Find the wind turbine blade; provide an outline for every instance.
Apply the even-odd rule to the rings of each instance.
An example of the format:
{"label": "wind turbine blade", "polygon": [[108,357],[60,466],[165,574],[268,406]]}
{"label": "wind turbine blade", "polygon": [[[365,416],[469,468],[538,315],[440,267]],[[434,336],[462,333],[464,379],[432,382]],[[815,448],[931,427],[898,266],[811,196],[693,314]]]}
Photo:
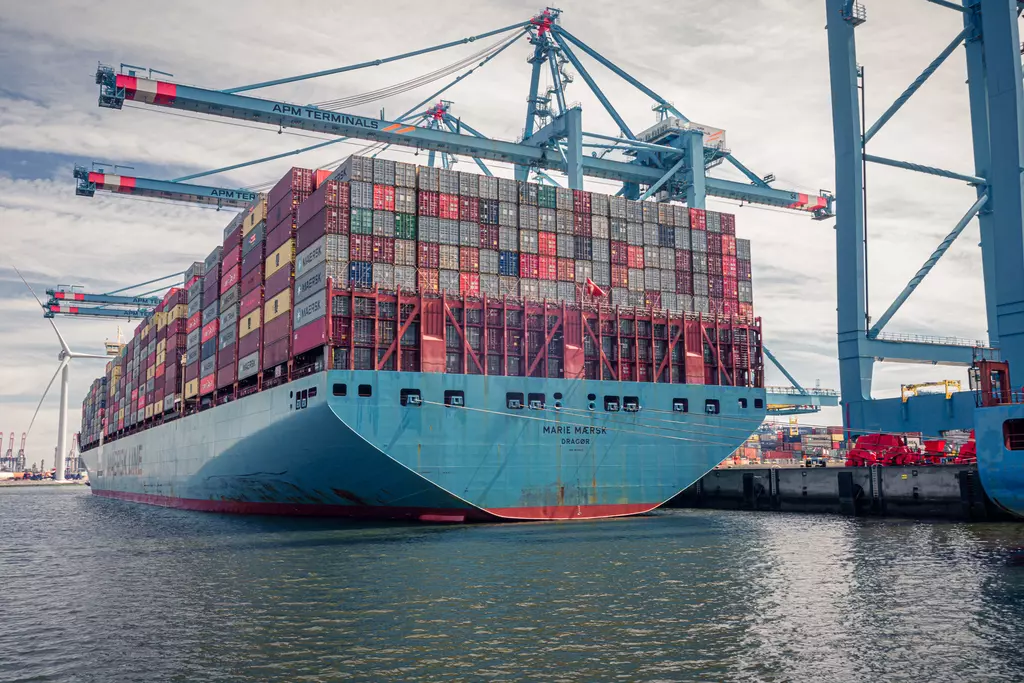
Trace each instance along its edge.
{"label": "wind turbine blade", "polygon": [[57,376],[68,362],[67,358],[59,363],[56,371],[44,390],[42,395],[33,415],[29,425],[25,433],[27,436],[30,432],[35,421],[42,404],[49,390]]}
{"label": "wind turbine blade", "polygon": [[[70,353],[70,348],[56,326],[52,318],[47,318],[54,330],[63,349],[66,353]],[[45,310],[45,307],[27,281],[16,267],[14,269],[26,287],[40,306]]]}
{"label": "wind turbine blade", "polygon": [[114,357],[107,355],[105,355],[82,353],[73,352],[69,354],[69,358],[76,358],[99,359],[110,360]]}

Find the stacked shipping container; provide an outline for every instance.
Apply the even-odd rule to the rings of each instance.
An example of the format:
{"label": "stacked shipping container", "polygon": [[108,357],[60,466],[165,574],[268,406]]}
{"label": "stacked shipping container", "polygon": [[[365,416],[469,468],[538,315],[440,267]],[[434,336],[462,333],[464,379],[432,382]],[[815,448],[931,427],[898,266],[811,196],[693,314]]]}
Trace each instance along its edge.
{"label": "stacked shipping container", "polygon": [[[706,314],[733,378],[759,371],[759,359],[751,357],[759,340],[754,332],[749,241],[737,238],[732,215],[465,173],[353,156],[327,181],[327,173],[293,168],[267,195],[225,228],[223,243],[187,270],[185,290],[173,290],[107,368],[105,388],[95,385],[83,408],[83,443],[94,439],[103,422],[97,418],[109,404],[108,435],[175,410],[176,399],[224,401],[288,379],[299,364],[331,345],[327,360],[335,368],[435,371],[548,376],[608,377],[641,380],[723,382],[723,366],[693,374],[682,359],[694,350],[665,359],[674,344],[665,334],[681,317],[655,321],[654,311]],[[593,338],[583,335],[575,362],[560,329],[545,344],[544,318],[524,302],[581,302],[588,278],[606,291],[611,306],[649,310],[591,320]],[[453,319],[436,318],[433,329],[415,302],[418,295],[447,295],[453,302]],[[461,297],[522,300],[517,309],[467,308]],[[427,353],[427,333],[442,343],[441,353]],[[390,297],[356,295],[357,290],[392,293]],[[731,320],[729,328],[718,328],[718,320]]]}

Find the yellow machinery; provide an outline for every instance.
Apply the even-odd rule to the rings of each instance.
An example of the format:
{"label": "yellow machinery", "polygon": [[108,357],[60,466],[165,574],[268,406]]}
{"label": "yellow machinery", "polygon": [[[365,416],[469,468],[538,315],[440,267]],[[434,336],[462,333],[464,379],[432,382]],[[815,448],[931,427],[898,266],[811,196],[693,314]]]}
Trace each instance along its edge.
{"label": "yellow machinery", "polygon": [[909,384],[901,385],[901,394],[902,400],[905,404],[910,397],[918,396],[920,389],[935,387],[943,387],[945,392],[945,397],[948,401],[954,392],[959,392],[961,388],[961,382],[958,380],[942,380],[913,384]]}

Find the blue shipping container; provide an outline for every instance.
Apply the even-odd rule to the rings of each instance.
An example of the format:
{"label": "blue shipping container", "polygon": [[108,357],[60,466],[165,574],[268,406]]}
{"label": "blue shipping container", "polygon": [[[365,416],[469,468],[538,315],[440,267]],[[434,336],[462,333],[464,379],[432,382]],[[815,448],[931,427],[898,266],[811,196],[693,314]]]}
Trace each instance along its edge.
{"label": "blue shipping container", "polygon": [[216,355],[218,348],[218,339],[215,337],[202,343],[201,350],[200,359],[205,360]]}
{"label": "blue shipping container", "polygon": [[675,247],[675,242],[674,227],[659,225],[658,230],[658,234],[659,246],[673,248]]}
{"label": "blue shipping container", "polygon": [[510,276],[519,277],[519,253],[511,251],[501,251],[499,254],[499,274],[503,276]]}
{"label": "blue shipping container", "polygon": [[349,265],[349,280],[353,286],[364,287],[372,287],[372,263],[353,261]]}
{"label": "blue shipping container", "polygon": [[497,200],[479,199],[479,222],[484,224],[499,225],[499,208],[500,204]]}

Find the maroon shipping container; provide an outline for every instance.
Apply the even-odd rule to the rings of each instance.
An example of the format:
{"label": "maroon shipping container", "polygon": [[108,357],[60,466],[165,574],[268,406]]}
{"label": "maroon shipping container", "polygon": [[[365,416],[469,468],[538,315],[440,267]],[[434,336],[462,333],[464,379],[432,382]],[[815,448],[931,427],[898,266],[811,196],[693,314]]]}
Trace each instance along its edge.
{"label": "maroon shipping container", "polygon": [[264,287],[265,297],[269,298],[294,285],[293,269],[290,264],[281,268],[267,278]]}
{"label": "maroon shipping container", "polygon": [[692,268],[691,257],[691,252],[687,250],[675,250],[675,267],[677,271],[690,272]]}
{"label": "maroon shipping container", "polygon": [[200,364],[198,362],[194,364],[186,367],[185,374],[185,378],[186,382],[190,382],[199,378]]}
{"label": "maroon shipping container", "polygon": [[242,221],[239,220],[228,235],[224,239],[223,244],[225,252],[234,247],[240,244],[241,240],[242,226]]}
{"label": "maroon shipping container", "polygon": [[267,235],[266,242],[266,255],[272,254],[296,234],[292,225],[284,224],[275,228]]}
{"label": "maroon shipping container", "polygon": [[290,335],[291,333],[292,315],[291,311],[279,315],[262,326],[262,330],[264,342],[264,347]]}
{"label": "maroon shipping container", "polygon": [[628,246],[626,242],[614,241],[614,240],[610,242],[610,262],[615,265],[627,265],[628,261]]}
{"label": "maroon shipping container", "polygon": [[394,264],[395,260],[395,238],[374,236],[372,244],[372,262],[379,263]]}
{"label": "maroon shipping container", "polygon": [[234,384],[237,372],[237,364],[232,357],[232,363],[229,365],[218,369],[216,373],[217,379],[216,384],[218,389],[224,388]]}
{"label": "maroon shipping container", "polygon": [[297,221],[300,226],[308,221],[317,213],[325,207],[346,208],[350,207],[350,195],[348,183],[332,180],[321,184],[306,200],[299,205],[297,213]]}
{"label": "maroon shipping container", "polygon": [[[437,269],[440,267],[439,250],[439,244],[434,243],[418,242],[418,259],[417,265],[421,268]],[[356,258],[352,255],[352,260],[361,260]]]}
{"label": "maroon shipping container", "polygon": [[292,352],[294,356],[317,347],[328,343],[327,328],[328,317],[326,315],[320,319],[306,325],[292,332]]}
{"label": "maroon shipping container", "polygon": [[243,276],[241,287],[241,292],[243,296],[257,287],[263,285],[263,262],[261,259],[259,266]]}
{"label": "maroon shipping container", "polygon": [[350,259],[353,261],[360,261],[369,262],[373,260],[373,246],[374,238],[370,235],[351,235],[350,240]]}
{"label": "maroon shipping container", "polygon": [[226,347],[219,349],[217,357],[217,367],[223,367],[229,364],[234,364],[236,361],[236,343],[233,342]]}
{"label": "maroon shipping container", "polygon": [[229,270],[230,268],[239,264],[241,259],[241,244],[237,244],[233,246],[224,248],[222,262],[222,271]]}
{"label": "maroon shipping container", "polygon": [[290,335],[268,344],[264,344],[262,351],[262,368],[266,370],[287,362],[290,357]]}
{"label": "maroon shipping container", "polygon": [[439,217],[439,193],[428,191],[418,191],[418,212],[420,216]]}
{"label": "maroon shipping container", "polygon": [[333,207],[324,207],[306,222],[299,225],[297,232],[297,251],[301,251],[313,243],[321,236],[325,234],[350,234],[350,210]]}
{"label": "maroon shipping container", "polygon": [[480,263],[479,248],[471,247],[459,247],[459,271],[466,273],[478,273],[480,269]]}
{"label": "maroon shipping container", "polygon": [[591,212],[592,200],[591,193],[587,191],[577,190],[573,190],[573,211],[577,214],[590,214]]}
{"label": "maroon shipping container", "polygon": [[500,228],[497,226],[484,224],[480,224],[480,244],[481,248],[499,250],[499,234]]}
{"label": "maroon shipping container", "polygon": [[243,277],[243,282],[248,276],[258,265],[262,265],[265,258],[263,248],[264,247],[260,246],[255,248],[246,255],[242,257],[241,270]]}
{"label": "maroon shipping container", "polygon": [[[590,212],[584,214],[578,213],[574,214],[573,225],[573,231],[575,236],[592,237],[592,226]],[[589,193],[587,193],[587,202],[589,206]],[[581,191],[573,191],[577,192]]]}
{"label": "maroon shipping container", "polygon": [[290,211],[283,213],[280,218],[272,222],[268,220],[265,233],[268,233],[284,225],[290,225],[293,230],[297,229],[297,219],[296,221],[297,208]]}
{"label": "maroon shipping container", "polygon": [[268,194],[267,204],[272,207],[283,199],[294,190],[307,196],[314,191],[314,172],[310,169],[294,167],[281,178]]}
{"label": "maroon shipping container", "polygon": [[[219,299],[219,283],[208,289],[204,289],[201,299],[201,305],[203,310]],[[144,343],[148,343],[149,339],[145,339]]]}
{"label": "maroon shipping container", "polygon": [[465,221],[478,222],[479,218],[479,202],[478,198],[472,197],[459,197],[459,220]]}
{"label": "maroon shipping container", "polygon": [[240,304],[239,317],[244,316],[261,307],[264,303],[263,294],[263,288],[260,286],[247,293],[242,295]]}
{"label": "maroon shipping container", "polygon": [[257,329],[242,337],[238,341],[236,346],[238,358],[243,358],[259,350],[261,345],[262,333],[262,329]]}
{"label": "maroon shipping container", "polygon": [[164,338],[169,339],[175,335],[183,332],[184,330],[183,320],[179,318],[172,320],[164,327]]}

